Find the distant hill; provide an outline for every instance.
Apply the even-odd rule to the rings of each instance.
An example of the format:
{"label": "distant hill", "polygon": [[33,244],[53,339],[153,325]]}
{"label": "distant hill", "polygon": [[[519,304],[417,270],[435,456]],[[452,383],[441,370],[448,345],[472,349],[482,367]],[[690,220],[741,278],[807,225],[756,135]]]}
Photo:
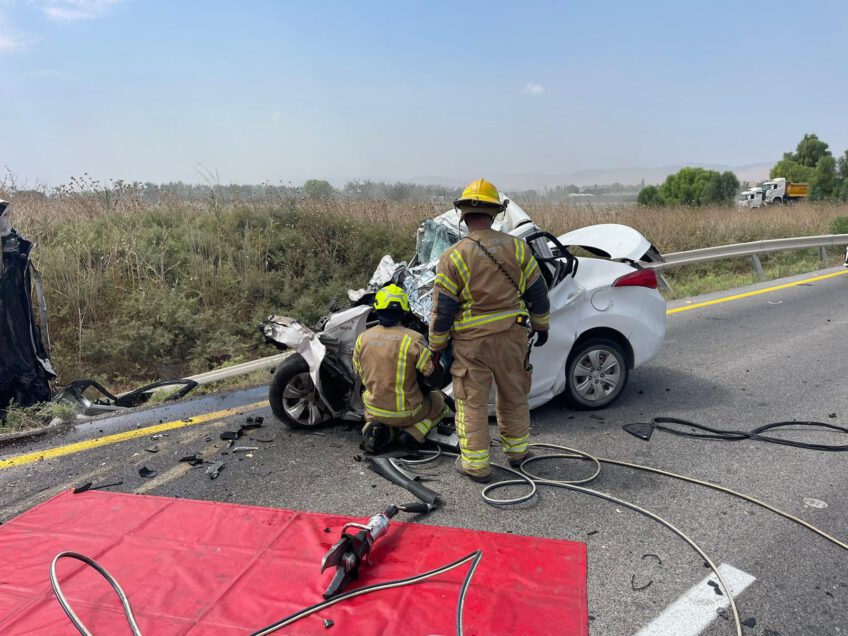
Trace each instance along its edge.
{"label": "distant hill", "polygon": [[[734,166],[715,164],[679,164],[656,167],[629,167],[606,169],[588,169],[562,174],[525,173],[519,174],[499,174],[487,175],[500,189],[507,191],[523,191],[531,189],[541,190],[559,185],[567,184],[580,186],[605,185],[616,183],[637,185],[643,181],[647,184],[659,184],[668,176],[687,166],[723,171],[730,170],[736,174],[740,181],[756,182],[767,178],[774,161],[740,166]],[[409,179],[414,183],[443,185],[453,187],[462,187],[466,183],[461,179],[451,178],[429,175]]]}

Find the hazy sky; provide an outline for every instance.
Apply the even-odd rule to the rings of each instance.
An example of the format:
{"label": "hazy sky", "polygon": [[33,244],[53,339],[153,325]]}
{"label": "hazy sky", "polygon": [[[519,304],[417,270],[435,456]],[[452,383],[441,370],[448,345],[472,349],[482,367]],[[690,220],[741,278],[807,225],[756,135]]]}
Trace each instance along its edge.
{"label": "hazy sky", "polygon": [[848,145],[848,2],[743,1],[419,2],[104,0],[0,0],[0,163],[25,179],[57,183],[84,172],[103,178],[200,181],[199,167],[218,173],[221,182],[298,182],[310,177],[411,179],[436,175],[464,180],[497,173],[563,173],[581,169],[663,165],[689,162],[740,165],[777,159],[807,132],[816,132],[840,154]]}

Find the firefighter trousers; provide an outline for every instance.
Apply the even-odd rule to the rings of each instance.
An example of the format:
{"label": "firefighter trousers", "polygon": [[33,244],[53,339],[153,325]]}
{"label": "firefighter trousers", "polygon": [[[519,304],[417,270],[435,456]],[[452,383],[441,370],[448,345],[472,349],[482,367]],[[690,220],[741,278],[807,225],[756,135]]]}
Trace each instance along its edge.
{"label": "firefighter trousers", "polygon": [[402,428],[419,442],[423,442],[430,430],[451,412],[446,406],[444,397],[440,391],[431,391],[424,394],[421,407],[415,415],[407,418],[399,419],[374,416],[366,413],[366,421],[378,421],[388,426]]}
{"label": "firefighter trousers", "polygon": [[488,403],[493,380],[496,386],[496,414],[501,444],[507,459],[520,459],[528,453],[530,417],[529,416],[528,399],[531,382],[531,372],[528,355],[528,329],[515,323],[508,330],[467,340],[454,340],[453,347],[454,362],[452,368],[454,397],[456,402],[456,424],[463,470],[469,474],[486,475],[490,473],[490,438],[488,426]]}

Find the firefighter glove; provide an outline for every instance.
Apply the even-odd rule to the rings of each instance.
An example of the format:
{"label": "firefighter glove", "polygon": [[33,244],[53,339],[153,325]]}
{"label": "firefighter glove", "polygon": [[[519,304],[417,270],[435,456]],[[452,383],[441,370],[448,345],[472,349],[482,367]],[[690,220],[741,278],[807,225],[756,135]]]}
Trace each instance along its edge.
{"label": "firefighter glove", "polygon": [[534,330],[530,333],[534,343],[533,346],[536,347],[541,347],[547,342],[548,338],[548,331],[546,330],[542,331],[538,330]]}

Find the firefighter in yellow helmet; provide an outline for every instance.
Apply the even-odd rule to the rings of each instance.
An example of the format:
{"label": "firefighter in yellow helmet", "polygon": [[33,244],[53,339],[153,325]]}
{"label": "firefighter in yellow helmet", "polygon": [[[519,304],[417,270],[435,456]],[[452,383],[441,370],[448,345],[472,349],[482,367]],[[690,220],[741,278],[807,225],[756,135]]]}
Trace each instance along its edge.
{"label": "firefighter in yellow helmet", "polygon": [[356,340],[353,356],[353,365],[362,382],[366,422],[363,431],[362,449],[368,452],[377,452],[394,441],[406,446],[421,444],[432,427],[450,412],[439,390],[421,390],[419,375],[428,388],[438,389],[444,377],[444,370],[439,361],[433,359],[425,338],[420,333],[404,327],[400,323],[409,309],[409,302],[406,292],[398,285],[388,285],[377,292],[374,305],[379,325],[365,331]]}
{"label": "firefighter in yellow helmet", "polygon": [[436,360],[452,338],[454,362],[451,368],[460,451],[455,468],[479,483],[491,480],[488,420],[488,400],[493,380],[497,388],[496,413],[502,448],[511,466],[516,467],[528,456],[529,432],[528,396],[531,383],[531,368],[529,364],[529,340],[534,333],[536,347],[546,343],[549,324],[549,303],[547,286],[527,243],[522,239],[491,229],[495,217],[505,209],[496,187],[482,178],[469,184],[455,204],[470,234],[445,252],[439,262],[434,287],[434,302],[429,334],[430,348]]}

